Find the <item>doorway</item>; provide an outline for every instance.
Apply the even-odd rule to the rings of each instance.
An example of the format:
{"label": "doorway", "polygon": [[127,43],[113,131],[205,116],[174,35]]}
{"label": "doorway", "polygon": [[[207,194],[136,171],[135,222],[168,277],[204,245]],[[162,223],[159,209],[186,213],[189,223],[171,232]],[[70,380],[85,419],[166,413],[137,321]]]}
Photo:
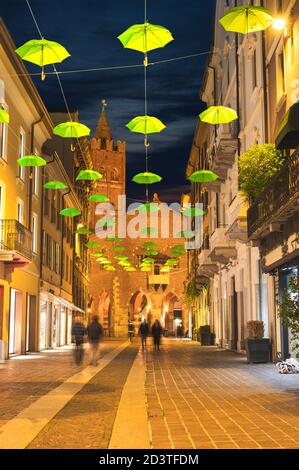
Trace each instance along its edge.
{"label": "doorway", "polygon": [[14,290],[16,289],[11,288],[10,295],[10,302],[9,325],[9,355],[17,354],[21,354],[22,344],[22,291]]}
{"label": "doorway", "polygon": [[28,294],[27,295],[27,301],[26,324],[26,352],[35,351],[36,349],[35,341],[36,335],[36,296]]}
{"label": "doorway", "polygon": [[232,281],[231,279],[232,284],[231,289],[232,295],[231,299],[232,317],[232,346],[231,346],[233,350],[237,350],[238,348],[239,333],[238,314],[238,302],[236,288],[235,281],[235,277],[232,277]]}

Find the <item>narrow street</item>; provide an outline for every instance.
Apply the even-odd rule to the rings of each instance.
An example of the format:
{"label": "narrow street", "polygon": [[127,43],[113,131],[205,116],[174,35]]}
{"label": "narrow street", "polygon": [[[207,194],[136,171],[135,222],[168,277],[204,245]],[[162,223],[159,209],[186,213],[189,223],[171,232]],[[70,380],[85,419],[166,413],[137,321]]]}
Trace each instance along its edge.
{"label": "narrow street", "polygon": [[247,365],[245,356],[211,347],[200,347],[197,343],[172,339],[164,340],[160,353],[154,353],[149,339],[146,353],[141,353],[137,339],[130,345],[126,340],[112,340],[104,341],[100,362],[97,367],[89,367],[87,353],[81,366],[75,366],[72,360],[72,351],[70,347],[14,358],[0,366],[0,448],[77,448],[114,449],[119,448],[188,449],[247,449],[298,448],[299,436],[299,384],[297,375],[284,376],[277,373],[274,364]]}

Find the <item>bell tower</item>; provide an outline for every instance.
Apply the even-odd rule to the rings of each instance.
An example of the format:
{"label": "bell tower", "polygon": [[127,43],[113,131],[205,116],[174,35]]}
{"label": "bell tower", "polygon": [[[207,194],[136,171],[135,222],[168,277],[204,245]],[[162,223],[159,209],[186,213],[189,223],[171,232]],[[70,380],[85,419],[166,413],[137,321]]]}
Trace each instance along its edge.
{"label": "bell tower", "polygon": [[114,141],[112,137],[111,129],[107,118],[106,111],[107,104],[106,100],[102,100],[102,107],[100,116],[94,137],[90,141],[90,148],[93,165],[93,169],[103,174],[103,178],[97,182],[94,192],[106,195],[117,210],[118,203],[118,195],[125,195],[126,185],[126,143],[122,141]]}

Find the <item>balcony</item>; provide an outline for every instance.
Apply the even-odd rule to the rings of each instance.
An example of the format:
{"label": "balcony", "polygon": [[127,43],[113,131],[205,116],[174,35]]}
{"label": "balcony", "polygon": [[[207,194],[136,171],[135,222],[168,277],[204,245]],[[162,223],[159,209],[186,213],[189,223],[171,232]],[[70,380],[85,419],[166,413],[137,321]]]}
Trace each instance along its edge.
{"label": "balcony", "polygon": [[288,221],[299,208],[299,151],[296,151],[285,163],[283,167],[261,194],[248,211],[248,235],[250,240],[255,240],[265,237],[271,233],[281,231],[281,226]]}
{"label": "balcony", "polygon": [[218,266],[217,262],[213,262],[209,257],[210,253],[210,249],[203,249],[199,255],[198,258],[198,270],[197,272],[200,277],[205,277],[209,278],[214,276],[218,271]]}
{"label": "balcony", "polygon": [[[219,177],[220,181],[211,185],[205,185],[208,190],[217,190],[217,188],[221,182],[221,180],[225,180],[227,176],[228,169],[232,167],[235,161],[235,157],[238,146],[237,124],[233,122],[229,124],[220,125],[217,130],[217,134],[213,150],[210,156],[209,163],[210,169],[216,173]],[[208,189],[208,186],[211,186],[211,189]]]}
{"label": "balcony", "polygon": [[228,220],[228,227],[226,232],[226,236],[231,240],[236,240],[242,243],[246,242],[248,238],[247,216],[247,212],[248,204],[243,202],[241,196],[238,194],[233,200],[230,205],[227,212]]}
{"label": "balcony", "polygon": [[30,261],[32,261],[32,233],[16,220],[0,220],[0,261],[5,263],[7,269],[12,272],[14,268],[27,266]]}
{"label": "balcony", "polygon": [[209,256],[212,262],[216,263],[227,264],[231,258],[233,259],[237,257],[237,252],[235,246],[235,241],[230,240],[226,235],[227,230],[227,226],[221,226],[217,228],[210,238],[210,251]]}

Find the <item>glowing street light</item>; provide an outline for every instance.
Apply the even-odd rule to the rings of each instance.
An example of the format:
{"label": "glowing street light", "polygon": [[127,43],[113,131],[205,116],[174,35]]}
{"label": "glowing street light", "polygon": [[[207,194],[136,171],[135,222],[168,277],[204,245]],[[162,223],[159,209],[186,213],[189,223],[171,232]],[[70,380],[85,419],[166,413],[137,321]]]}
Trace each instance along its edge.
{"label": "glowing street light", "polygon": [[283,18],[275,18],[272,24],[272,27],[277,30],[283,31],[285,29],[286,25],[286,20]]}

